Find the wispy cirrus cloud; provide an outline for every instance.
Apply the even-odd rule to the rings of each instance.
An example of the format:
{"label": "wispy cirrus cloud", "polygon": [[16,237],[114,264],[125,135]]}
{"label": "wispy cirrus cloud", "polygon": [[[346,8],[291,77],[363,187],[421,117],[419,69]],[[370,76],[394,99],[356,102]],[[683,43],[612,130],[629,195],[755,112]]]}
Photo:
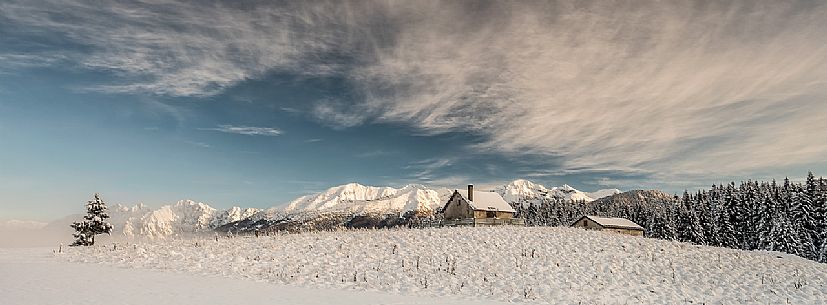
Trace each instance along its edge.
{"label": "wispy cirrus cloud", "polygon": [[[539,4],[496,2],[470,14],[462,7],[421,8],[429,18],[427,23],[402,28],[393,47],[379,50],[378,63],[358,69],[371,109],[380,109],[377,120],[405,122],[433,132],[464,130],[489,136],[478,148],[516,154],[535,153],[562,156],[561,169],[644,171],[661,175],[748,173],[759,169],[818,161],[818,155],[827,153],[827,133],[811,133],[812,128],[827,128],[827,122],[818,118],[827,115],[827,87],[821,86],[827,79],[827,39],[824,35],[826,6],[807,3],[735,2],[701,5],[691,2],[599,2],[583,3],[563,1]],[[792,153],[790,147],[806,147]]]}
{"label": "wispy cirrus cloud", "polygon": [[136,92],[175,96],[205,96],[272,71],[315,77],[333,75],[345,79],[355,92],[353,100],[323,100],[302,111],[331,127],[344,128],[377,122],[402,123],[418,133],[469,132],[485,137],[473,149],[512,155],[535,154],[554,156],[563,171],[608,170],[650,174],[650,179],[671,179],[709,175],[745,175],[778,171],[798,165],[826,165],[822,159],[827,150],[827,114],[827,4],[821,2],[753,0],[718,2],[690,1],[598,1],[488,2],[456,1],[412,2],[396,1],[260,3],[245,4],[163,1],[90,3],[82,1],[7,1],[0,5],[0,16],[16,24],[62,35],[89,48],[90,52],[78,60],[87,68],[113,71],[121,76],[119,83],[99,85],[92,89],[109,92]]}
{"label": "wispy cirrus cloud", "polygon": [[442,171],[451,166],[456,162],[456,158],[450,157],[443,158],[431,158],[413,162],[403,168],[411,172],[411,177],[421,182],[428,183],[438,179],[436,174],[441,171]]}
{"label": "wispy cirrus cloud", "polygon": [[[150,1],[117,1],[105,2],[37,0],[33,1],[8,1],[0,4],[0,21],[6,20],[32,37],[58,35],[85,48],[88,52],[67,51],[81,65],[91,69],[111,71],[122,78],[115,83],[95,85],[85,89],[103,92],[149,93],[172,96],[206,96],[215,94],[239,82],[276,70],[299,74],[316,76],[334,74],[339,68],[337,63],[309,62],[348,38],[333,32],[337,21],[326,12],[335,6],[321,3],[306,6],[300,3],[269,6],[264,3],[252,3],[245,5],[218,2]],[[313,34],[314,29],[326,28],[328,33]],[[26,58],[16,56],[19,62],[31,62]],[[41,56],[33,53],[26,57]]]}
{"label": "wispy cirrus cloud", "polygon": [[195,141],[185,141],[185,143],[195,146],[197,146],[203,148],[211,148],[212,146],[206,143]]}
{"label": "wispy cirrus cloud", "polygon": [[52,52],[46,52],[44,53],[36,54],[14,53],[0,53],[0,73],[8,73],[13,70],[24,68],[49,66],[65,61],[69,60],[68,55]]}
{"label": "wispy cirrus cloud", "polygon": [[378,149],[355,154],[355,157],[360,158],[372,158],[388,156],[398,154],[398,152],[394,151],[385,150],[381,149]]}
{"label": "wispy cirrus cloud", "polygon": [[215,131],[236,134],[254,136],[278,136],[283,134],[283,131],[275,128],[267,127],[236,126],[232,125],[220,125],[213,128],[200,128],[200,130]]}

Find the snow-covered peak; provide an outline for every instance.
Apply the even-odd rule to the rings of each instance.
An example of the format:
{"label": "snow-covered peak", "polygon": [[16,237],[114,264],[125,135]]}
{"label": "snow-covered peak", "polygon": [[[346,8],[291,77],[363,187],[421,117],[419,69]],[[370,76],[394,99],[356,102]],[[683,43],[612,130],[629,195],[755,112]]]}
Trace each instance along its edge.
{"label": "snow-covered peak", "polygon": [[495,188],[495,192],[499,193],[507,202],[529,202],[545,198],[551,198],[576,201],[592,201],[596,199],[610,196],[621,192],[616,189],[601,190],[591,193],[583,192],[567,184],[557,187],[548,188],[540,184],[523,179],[517,179],[503,186]]}
{"label": "snow-covered peak", "polygon": [[177,233],[190,233],[203,231],[210,228],[210,224],[215,215],[217,210],[206,204],[189,200],[181,200],[173,205],[167,205],[148,213],[140,218],[140,234],[146,236],[161,237],[171,235]]}
{"label": "snow-covered peak", "polygon": [[433,211],[442,204],[442,192],[417,184],[410,184],[400,188],[367,186],[356,183],[350,183],[340,186],[332,187],[323,192],[300,197],[292,201],[284,208],[284,212],[322,212],[337,211],[360,212],[390,213],[411,211],[428,212]]}
{"label": "snow-covered peak", "polygon": [[[270,209],[258,212],[251,220],[269,219],[275,216],[279,216],[283,213],[326,212],[344,212],[359,213],[363,212],[382,213],[390,213],[414,211],[428,213],[436,211],[449,197],[452,191],[444,188],[436,189],[417,184],[410,184],[400,188],[369,186],[356,183],[349,183],[343,185],[332,187],[322,192],[300,197],[290,202],[282,209]],[[569,185],[549,188],[525,179],[517,179],[494,190],[508,202],[528,202],[545,198],[578,201],[592,201],[596,198]],[[600,197],[613,194],[615,190],[602,190],[594,193]]]}
{"label": "snow-covered peak", "polygon": [[584,192],[578,190],[566,184],[562,185],[564,186],[558,187],[554,187],[550,189],[549,195],[556,198],[560,199],[576,201],[593,201],[594,199],[590,197]]}
{"label": "snow-covered peak", "polygon": [[141,203],[131,207],[118,204],[111,206],[109,210],[110,222],[114,228],[113,235],[129,237],[163,238],[170,235],[206,232],[225,224],[241,220],[256,214],[260,210],[251,208],[232,207],[226,210],[218,210],[208,204],[192,200],[180,200],[172,204],[153,209]]}
{"label": "snow-covered peak", "polygon": [[565,184],[557,189],[566,192],[574,192],[578,191],[576,189],[572,187],[567,184]]}
{"label": "snow-covered peak", "polygon": [[602,189],[597,191],[587,193],[587,195],[591,198],[595,200],[606,197],[612,196],[623,192],[618,189]]}
{"label": "snow-covered peak", "polygon": [[216,209],[213,208],[207,204],[201,202],[197,202],[192,200],[187,199],[185,200],[180,200],[175,203],[173,207],[177,209],[189,211],[195,211],[205,213],[215,212]]}
{"label": "snow-covered peak", "polygon": [[129,214],[136,213],[145,212],[151,209],[142,203],[138,203],[137,205],[131,206],[127,206],[120,204],[116,204],[110,207],[109,211],[114,214]]}
{"label": "snow-covered peak", "polygon": [[210,228],[216,228],[224,225],[230,223],[242,220],[252,216],[259,212],[259,209],[251,208],[247,208],[233,207],[223,211],[218,211],[212,219],[210,223]]}
{"label": "snow-covered peak", "polygon": [[495,188],[495,192],[499,193],[507,202],[518,202],[527,199],[544,197],[550,191],[542,185],[534,183],[530,181],[522,179],[517,179],[503,186]]}

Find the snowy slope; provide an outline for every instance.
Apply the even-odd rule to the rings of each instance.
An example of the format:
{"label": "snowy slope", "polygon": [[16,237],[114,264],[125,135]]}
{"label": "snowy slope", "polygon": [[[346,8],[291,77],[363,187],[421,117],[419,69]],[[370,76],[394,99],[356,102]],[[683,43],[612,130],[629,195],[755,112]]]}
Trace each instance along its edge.
{"label": "snowy slope", "polygon": [[622,193],[623,192],[618,189],[603,189],[593,192],[587,192],[586,195],[592,199],[595,200],[611,196]]}
{"label": "snowy slope", "polygon": [[[255,305],[315,305],[338,304],[389,304],[400,305],[435,304],[458,305],[508,304],[489,301],[478,301],[442,296],[429,297],[365,291],[299,287],[215,275],[211,276],[154,270],[127,269],[96,264],[66,262],[55,258],[51,248],[35,248],[31,249],[0,249],[0,269],[3,275],[0,280],[0,304],[25,305],[59,304],[64,305],[110,304],[127,305],[223,305],[232,304]],[[94,282],[93,293],[81,293],[90,289],[90,281]]]}
{"label": "snowy slope", "polygon": [[571,201],[584,201],[588,202],[605,197],[620,193],[618,189],[606,189],[588,193],[576,189],[566,184],[559,187],[546,188],[545,186],[523,179],[518,179],[495,189],[495,192],[499,193],[508,202],[529,202],[538,201],[544,198],[550,198]]}
{"label": "snowy slope", "polygon": [[421,185],[411,184],[398,189],[390,187],[382,187],[366,186],[356,183],[350,183],[344,185],[333,187],[321,193],[299,197],[288,204],[283,210],[288,213],[301,212],[317,212],[344,211],[356,213],[384,213],[414,211],[426,213],[432,212],[443,204],[448,190],[435,190]]}
{"label": "snowy slope", "polygon": [[113,251],[111,245],[71,248],[57,258],[77,262],[92,262],[130,268],[148,268],[202,275],[227,276],[303,287],[368,291],[427,296],[450,296],[538,304],[821,304],[827,299],[827,265],[776,252],[754,252],[703,246],[570,228],[530,227],[370,230],[287,234],[258,238],[253,237],[188,239],[142,242]]}

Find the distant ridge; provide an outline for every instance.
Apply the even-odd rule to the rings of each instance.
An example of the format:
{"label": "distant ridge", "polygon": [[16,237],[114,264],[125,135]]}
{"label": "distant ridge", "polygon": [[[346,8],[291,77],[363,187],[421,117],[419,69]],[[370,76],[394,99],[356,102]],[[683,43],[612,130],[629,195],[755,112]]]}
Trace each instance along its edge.
{"label": "distant ridge", "polygon": [[495,189],[505,200],[511,203],[527,203],[539,201],[545,198],[562,200],[591,202],[597,199],[621,193],[619,189],[604,189],[589,193],[580,191],[566,184],[559,187],[546,188],[545,186],[522,179],[518,179]]}
{"label": "distant ridge", "polygon": [[[432,215],[439,210],[454,190],[442,187],[434,188],[418,184],[411,184],[398,188],[386,186],[368,186],[357,183],[350,183],[329,188],[322,192],[299,197],[286,204],[266,209],[233,207],[225,210],[218,210],[208,204],[191,200],[181,200],[173,204],[153,209],[141,204],[129,207],[120,204],[110,205],[109,212],[114,229],[113,235],[121,237],[164,238],[181,234],[209,233],[218,228],[244,230],[261,229],[278,224],[290,223],[294,225],[332,217],[338,219],[332,222],[358,222],[371,223],[370,220],[361,219],[353,220],[356,215],[395,215],[399,217],[405,214]],[[589,202],[598,198],[619,193],[616,189],[601,190],[590,193],[580,191],[568,185],[549,188],[521,178],[493,190],[501,195],[508,202],[513,204],[546,198]],[[69,224],[81,216],[75,215],[49,223],[46,227],[55,230],[66,230]],[[389,218],[386,223],[398,223]]]}

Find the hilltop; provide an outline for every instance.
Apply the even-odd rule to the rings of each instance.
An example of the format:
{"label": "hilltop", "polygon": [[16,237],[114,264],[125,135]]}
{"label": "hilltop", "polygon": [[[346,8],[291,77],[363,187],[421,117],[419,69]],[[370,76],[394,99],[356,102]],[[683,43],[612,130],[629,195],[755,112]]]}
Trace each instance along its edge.
{"label": "hilltop", "polygon": [[57,255],[57,260],[100,263],[125,268],[146,268],[205,275],[221,276],[312,288],[379,291],[397,294],[423,296],[455,296],[473,299],[550,304],[742,304],[746,303],[795,304],[815,304],[827,299],[827,265],[776,252],[743,251],[569,228],[528,227],[368,230],[281,234],[269,237],[203,238],[143,242],[113,250],[111,245],[69,249],[65,255]]}

